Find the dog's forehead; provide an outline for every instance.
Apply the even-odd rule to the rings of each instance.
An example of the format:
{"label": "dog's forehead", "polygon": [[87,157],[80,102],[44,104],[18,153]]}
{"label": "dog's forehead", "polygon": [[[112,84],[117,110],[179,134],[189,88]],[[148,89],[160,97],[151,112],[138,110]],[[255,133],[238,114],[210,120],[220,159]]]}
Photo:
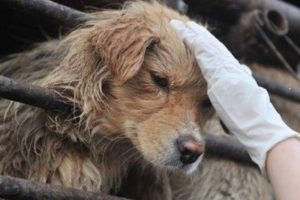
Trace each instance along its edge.
{"label": "dog's forehead", "polygon": [[129,15],[133,16],[134,19],[138,18],[141,19],[141,26],[147,27],[155,37],[159,38],[159,42],[154,49],[154,54],[147,52],[144,63],[150,71],[154,71],[159,73],[163,76],[167,76],[175,83],[179,85],[187,84],[191,86],[191,83],[200,82],[204,80],[198,67],[194,55],[191,50],[184,42],[173,27],[171,26],[170,21],[172,19],[177,19],[182,21],[186,21],[189,19],[187,17],[179,14],[179,13],[169,9],[155,2],[151,7],[147,6],[147,4],[138,4],[145,8],[142,9],[133,9],[136,7],[132,7],[128,11]]}
{"label": "dog's forehead", "polygon": [[190,47],[184,43],[184,41],[175,33],[173,29],[170,29],[170,31],[163,34],[165,35],[161,35],[161,40],[157,48],[155,53],[157,57],[157,61],[152,61],[151,68],[155,71],[159,72],[167,76],[175,83],[179,85],[188,84],[199,82],[203,80],[200,70],[198,66],[194,55]]}

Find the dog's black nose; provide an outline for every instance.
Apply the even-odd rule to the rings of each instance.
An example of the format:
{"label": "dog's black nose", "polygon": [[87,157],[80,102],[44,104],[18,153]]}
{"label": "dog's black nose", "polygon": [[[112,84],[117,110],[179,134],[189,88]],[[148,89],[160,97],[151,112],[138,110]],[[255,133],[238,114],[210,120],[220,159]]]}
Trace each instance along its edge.
{"label": "dog's black nose", "polygon": [[180,159],[183,164],[190,164],[194,162],[203,154],[204,150],[204,149],[196,140],[193,136],[192,136],[186,135],[188,136],[181,136],[177,139],[177,143],[178,149],[180,153]]}

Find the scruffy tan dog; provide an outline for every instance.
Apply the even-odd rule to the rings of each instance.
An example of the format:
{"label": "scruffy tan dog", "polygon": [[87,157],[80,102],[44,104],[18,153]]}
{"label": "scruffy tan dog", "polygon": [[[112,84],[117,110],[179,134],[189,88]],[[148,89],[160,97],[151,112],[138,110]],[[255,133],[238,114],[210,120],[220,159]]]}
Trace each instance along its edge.
{"label": "scruffy tan dog", "polygon": [[[166,170],[180,170],[189,173],[196,169],[202,158],[205,145],[201,130],[212,110],[208,102],[205,82],[190,50],[182,41],[169,24],[170,19],[188,20],[185,17],[157,3],[136,3],[128,4],[122,11],[110,11],[100,12],[92,15],[93,19],[88,22],[62,39],[41,44],[29,51],[11,57],[0,65],[0,74],[19,80],[23,80],[54,89],[81,111],[79,116],[64,116],[56,113],[2,100],[0,106],[1,123],[0,128],[0,173],[41,182],[74,187],[90,191],[101,191],[107,193],[121,193],[136,199],[166,200],[171,199],[171,195]],[[126,185],[121,192],[119,189],[122,184]]]}

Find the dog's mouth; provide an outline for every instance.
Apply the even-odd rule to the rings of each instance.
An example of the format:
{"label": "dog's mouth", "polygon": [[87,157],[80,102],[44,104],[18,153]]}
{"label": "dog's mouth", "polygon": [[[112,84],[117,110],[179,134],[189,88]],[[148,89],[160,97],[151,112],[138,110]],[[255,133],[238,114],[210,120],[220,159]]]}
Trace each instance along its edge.
{"label": "dog's mouth", "polygon": [[174,171],[181,170],[186,173],[189,174],[193,173],[198,167],[202,160],[203,160],[204,154],[203,154],[199,156],[194,162],[190,163],[187,164],[183,162],[179,159],[175,159],[168,162],[167,161],[165,165],[168,170]]}
{"label": "dog's mouth", "polygon": [[190,135],[183,135],[179,137],[178,137],[176,141],[177,150],[179,159],[177,159],[181,162],[169,163],[176,167],[183,170],[187,173],[192,173],[197,167],[203,158],[204,150],[205,145],[195,138],[194,136]]}
{"label": "dog's mouth", "polygon": [[[160,168],[163,168],[170,171],[182,171],[188,174],[190,174],[196,170],[200,163],[203,159],[205,150],[205,143],[202,139],[195,136],[189,135],[181,135],[171,142],[162,147],[160,143],[156,143],[150,146],[156,147],[160,145],[160,148],[154,148],[149,151],[149,148],[141,148],[140,151],[145,159],[154,165]],[[144,145],[137,145],[140,147],[144,147]]]}
{"label": "dog's mouth", "polygon": [[194,163],[186,165],[183,165],[181,168],[188,174],[190,174],[196,170],[203,159],[204,155],[203,153]]}

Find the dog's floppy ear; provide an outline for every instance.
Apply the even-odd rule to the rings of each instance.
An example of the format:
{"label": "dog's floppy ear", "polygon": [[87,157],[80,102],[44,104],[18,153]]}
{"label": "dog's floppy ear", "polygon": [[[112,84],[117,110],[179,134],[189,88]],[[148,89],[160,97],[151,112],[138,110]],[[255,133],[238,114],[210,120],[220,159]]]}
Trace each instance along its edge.
{"label": "dog's floppy ear", "polygon": [[139,70],[143,63],[145,54],[148,47],[154,43],[158,43],[159,39],[146,25],[142,20],[138,19],[126,19],[119,18],[113,22],[109,23],[104,26],[98,27],[98,33],[97,40],[96,44],[99,51],[104,62],[109,68],[116,79],[122,83],[133,77]]}

